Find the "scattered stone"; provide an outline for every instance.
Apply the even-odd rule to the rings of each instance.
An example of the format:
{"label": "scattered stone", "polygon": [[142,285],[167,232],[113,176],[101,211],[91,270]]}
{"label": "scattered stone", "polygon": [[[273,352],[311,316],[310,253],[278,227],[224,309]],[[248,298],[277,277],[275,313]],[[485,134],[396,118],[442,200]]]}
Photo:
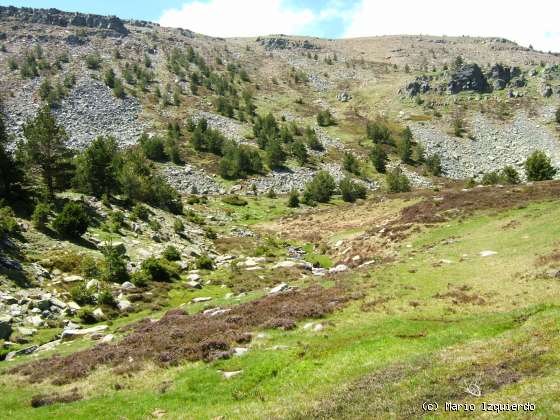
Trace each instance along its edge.
{"label": "scattered stone", "polygon": [[122,283],[120,287],[125,290],[131,290],[136,288],[136,286],[132,283],[128,281],[127,281],[123,283]]}
{"label": "scattered stone", "polygon": [[92,313],[94,318],[98,321],[104,320],[107,318],[102,309],[98,307]]}
{"label": "scattered stone", "polygon": [[81,276],[77,275],[69,275],[71,276],[66,276],[62,278],[63,282],[70,283],[82,281],[85,279]]}
{"label": "scattered stone", "polygon": [[288,289],[289,289],[289,285],[285,283],[281,283],[270,290],[268,294],[274,294],[282,292]]}
{"label": "scattered stone", "polygon": [[240,374],[244,371],[242,370],[238,370],[240,371],[235,371],[227,372],[225,371],[223,372],[223,376],[227,379],[231,378]]}
{"label": "scattered stone", "polygon": [[340,264],[330,269],[329,270],[328,272],[332,274],[333,273],[338,273],[343,272],[348,270],[348,266],[343,264]]}
{"label": "scattered stone", "polygon": [[19,350],[10,352],[6,355],[5,360],[5,361],[9,361],[19,356],[28,355],[33,353],[40,347],[36,345],[35,345]]}
{"label": "scattered stone", "polygon": [[100,332],[105,330],[109,327],[106,325],[99,325],[86,329],[67,329],[62,332],[61,337],[61,341],[70,341],[78,337],[82,337],[88,335]]}
{"label": "scattered stone", "polygon": [[122,312],[132,309],[132,305],[130,301],[126,300],[122,299],[124,300],[119,300],[117,303],[117,308]]}
{"label": "scattered stone", "polygon": [[486,257],[493,256],[497,254],[497,252],[489,250],[484,250],[486,251],[482,251],[478,254],[482,257]]}
{"label": "scattered stone", "polygon": [[196,297],[198,298],[194,298],[190,301],[193,303],[197,303],[206,302],[212,300],[212,297]]}

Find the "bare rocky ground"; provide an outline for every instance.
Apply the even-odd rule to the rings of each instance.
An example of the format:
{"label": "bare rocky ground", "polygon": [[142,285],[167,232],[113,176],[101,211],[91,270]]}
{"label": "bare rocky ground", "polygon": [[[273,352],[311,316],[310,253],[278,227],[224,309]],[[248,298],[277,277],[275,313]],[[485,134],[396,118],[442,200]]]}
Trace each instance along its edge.
{"label": "bare rocky ground", "polygon": [[551,123],[550,110],[544,109],[539,117],[529,117],[525,111],[518,111],[511,122],[497,123],[480,114],[475,114],[469,124],[471,128],[469,137],[461,138],[455,137],[448,134],[428,123],[418,123],[411,125],[415,138],[425,146],[428,155],[437,154],[441,156],[444,172],[446,176],[457,179],[463,179],[473,177],[478,178],[483,174],[510,165],[517,169],[520,173],[524,175],[524,162],[531,153],[536,150],[544,150],[551,158],[554,166],[560,167],[560,143],[557,133],[552,130],[548,124]]}

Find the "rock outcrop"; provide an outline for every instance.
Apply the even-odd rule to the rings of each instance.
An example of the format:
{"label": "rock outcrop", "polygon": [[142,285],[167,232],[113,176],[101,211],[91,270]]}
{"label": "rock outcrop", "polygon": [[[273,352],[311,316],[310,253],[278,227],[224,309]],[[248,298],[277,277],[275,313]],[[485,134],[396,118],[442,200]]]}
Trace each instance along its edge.
{"label": "rock outcrop", "polygon": [[64,27],[73,26],[103,29],[109,30],[126,36],[129,32],[120,19],[115,16],[104,16],[92,14],[73,13],[65,12],[53,8],[49,9],[21,8],[11,6],[5,7],[0,5],[0,20],[14,18],[23,22],[44,24]]}
{"label": "rock outcrop", "polygon": [[462,66],[459,70],[452,74],[451,79],[448,84],[448,89],[449,93],[454,94],[464,91],[486,92],[489,88],[488,82],[480,67],[476,64],[467,64]]}

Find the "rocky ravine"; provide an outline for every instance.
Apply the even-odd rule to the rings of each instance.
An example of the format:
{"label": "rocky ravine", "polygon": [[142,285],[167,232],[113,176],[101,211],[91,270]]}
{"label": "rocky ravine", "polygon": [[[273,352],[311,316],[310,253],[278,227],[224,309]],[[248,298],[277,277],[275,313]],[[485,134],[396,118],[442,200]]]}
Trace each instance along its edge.
{"label": "rocky ravine", "polygon": [[504,124],[499,124],[492,121],[480,114],[475,115],[470,124],[470,133],[472,138],[459,138],[449,135],[432,125],[417,123],[410,126],[416,140],[424,145],[427,155],[438,154],[441,158],[445,176],[456,179],[477,178],[485,173],[498,170],[508,165],[515,167],[524,177],[524,162],[531,153],[536,150],[542,150],[550,156],[554,166],[560,167],[560,141],[557,135],[545,126],[545,122],[550,120],[551,111],[545,108],[540,121],[529,118],[525,112],[521,111],[516,114],[511,122]]}

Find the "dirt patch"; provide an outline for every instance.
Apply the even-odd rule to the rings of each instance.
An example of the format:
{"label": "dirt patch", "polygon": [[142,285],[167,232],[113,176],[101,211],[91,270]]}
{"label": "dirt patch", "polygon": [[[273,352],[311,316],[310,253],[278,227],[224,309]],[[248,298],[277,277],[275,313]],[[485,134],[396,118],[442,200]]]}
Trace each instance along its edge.
{"label": "dirt patch", "polygon": [[547,255],[537,257],[535,264],[536,267],[539,267],[551,265],[556,265],[560,264],[560,249],[555,249],[553,252]]}
{"label": "dirt patch", "polygon": [[23,365],[10,370],[10,374],[17,374],[27,376],[30,382],[39,382],[48,379],[52,379],[53,384],[65,384],[87,376],[100,365],[112,366],[117,373],[129,373],[139,368],[147,360],[162,366],[176,365],[183,361],[212,360],[228,357],[232,354],[231,344],[248,341],[248,331],[267,327],[288,329],[295,326],[295,322],[307,318],[317,318],[322,317],[342,307],[351,297],[348,290],[341,286],[326,288],[314,286],[308,288],[269,296],[232,307],[226,312],[214,316],[202,314],[189,315],[179,309],[170,310],[158,321],[145,319],[128,327],[132,332],[116,344],[101,344],[89,349],[63,357],[57,356]]}
{"label": "dirt patch", "polygon": [[509,187],[490,187],[476,188],[465,191],[449,191],[440,193],[427,198],[420,202],[402,209],[400,219],[393,224],[420,223],[436,223],[460,216],[467,215],[477,210],[495,209],[501,210],[525,205],[530,202],[557,199],[560,195],[560,181],[548,181],[528,185]]}

